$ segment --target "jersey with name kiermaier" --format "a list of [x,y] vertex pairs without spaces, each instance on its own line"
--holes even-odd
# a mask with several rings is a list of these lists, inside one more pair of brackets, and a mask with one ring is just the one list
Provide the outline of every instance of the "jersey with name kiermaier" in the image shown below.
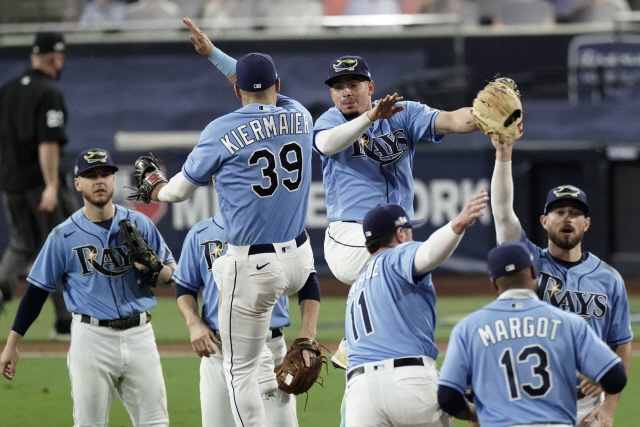
[[468,385],[472,387],[480,424],[495,427],[534,424],[554,423],[575,425],[577,420],[575,379],[577,371],[597,381],[621,359],[606,346],[584,320],[572,313],[567,313],[537,299],[532,290],[519,289],[506,291],[498,299],[466,317],[456,324],[452,332],[438,383],[455,389],[463,395]]
[[[172,278],[182,286],[195,292],[202,290],[203,305],[202,310],[202,318],[205,324],[212,330],[219,330],[218,315],[218,306],[220,291],[213,278],[212,267],[215,260],[226,253],[226,238],[222,216],[220,212],[213,217],[197,223],[189,232],[184,242],[178,265]],[[290,322],[288,307],[288,297],[283,295],[277,301],[273,309],[269,328],[277,328],[289,326]]]
[[230,244],[237,246],[286,242],[295,239],[305,228],[311,177],[312,119],[310,114],[299,102],[278,94],[277,105],[249,104],[210,123],[201,134],[200,139],[183,166],[182,173],[193,184],[207,186],[214,175],[222,213],[226,224],[226,233]]
[[156,227],[144,214],[115,205],[116,212],[109,230],[91,222],[83,213],[81,209],[51,231],[45,244],[34,263],[27,279],[32,284],[50,292],[54,291],[58,281],[62,280],[65,303],[70,312],[85,314],[103,320],[123,318],[146,311],[156,306],[156,300],[150,288],[141,274],[128,259],[128,250],[124,244],[118,223],[123,219],[129,219],[138,229],[143,239],[154,251],[163,264],[175,262],[172,254]]
[[535,265],[538,272],[538,295],[540,299],[564,310],[576,313],[583,317],[596,332],[598,336],[610,346],[620,345],[631,341],[633,337],[631,326],[628,300],[623,279],[616,270],[591,253],[585,253],[586,259],[582,262],[570,268],[565,267],[549,254],[548,249],[542,249],[529,241],[523,231],[520,241],[526,244],[534,256]]
[[354,284],[350,288],[346,310],[345,331],[349,350],[348,371],[361,364],[408,356],[428,356],[435,360],[438,354],[438,350],[434,342],[434,333],[436,321],[436,296],[430,273],[416,277],[413,272],[415,253],[422,242],[407,242],[373,256]]
[[[417,142],[422,139],[437,143],[442,140],[443,135],[435,135],[435,120],[440,111],[419,103],[410,101],[404,101],[396,104],[406,108],[389,119],[375,121],[358,140],[354,141],[351,147],[329,157],[316,149],[322,160],[323,183],[326,195],[327,216],[329,221],[362,220],[368,211],[379,204],[394,203],[402,206],[411,219],[414,215],[413,204],[414,197],[413,170],[413,161]],[[314,135],[323,130],[331,129],[348,122],[338,108],[332,107],[319,118],[314,127]]]

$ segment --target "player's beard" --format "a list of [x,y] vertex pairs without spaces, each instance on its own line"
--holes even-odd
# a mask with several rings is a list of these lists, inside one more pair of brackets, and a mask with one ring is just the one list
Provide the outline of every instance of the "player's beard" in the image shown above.
[[581,243],[584,235],[584,233],[578,233],[576,230],[574,234],[569,235],[565,235],[562,231],[548,231],[548,235],[549,239],[555,245],[561,249],[566,251],[570,250],[574,248]]
[[346,112],[342,112],[343,115],[347,121],[350,121],[360,116],[362,114],[357,111],[354,111],[356,110],[345,113]]
[[105,188],[105,193],[101,193],[98,195],[94,194],[94,192],[88,193],[83,192],[83,196],[85,200],[97,207],[102,208],[111,201],[113,196],[114,188],[109,189]]

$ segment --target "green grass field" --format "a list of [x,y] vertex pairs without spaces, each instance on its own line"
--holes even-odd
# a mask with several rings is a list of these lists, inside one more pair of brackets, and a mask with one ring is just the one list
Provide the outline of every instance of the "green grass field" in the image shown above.
[[[71,408],[70,386],[65,357],[24,357],[19,361],[17,376],[12,382],[0,378],[0,427],[28,427],[37,425],[58,426],[68,426],[73,424]],[[200,407],[198,385],[198,357],[194,355],[179,356],[163,356],[162,361],[168,396],[171,426],[200,426]],[[345,384],[344,373],[330,368],[325,377],[324,388],[316,386],[310,391],[306,413],[304,409],[305,396],[300,396],[298,402],[298,416],[301,427],[339,426],[340,416],[339,410]],[[438,298],[438,328],[435,335],[438,340],[446,340],[453,325],[466,314],[491,301],[491,297]],[[160,299],[158,307],[153,310],[153,323],[158,342],[185,342],[188,338],[187,329],[172,299]],[[615,420],[615,427],[636,427],[640,418],[640,405],[636,404],[640,391],[640,356],[634,356],[630,380],[622,396]],[[324,298],[318,328],[318,341],[329,343],[337,343],[343,335],[344,298]],[[52,325],[53,316],[51,303],[47,303],[40,317],[28,332],[25,341],[45,341]],[[7,336],[17,308],[17,302],[10,302],[0,317],[0,338]],[[119,400],[112,406],[110,426],[132,426],[131,421]],[[293,300],[292,305],[292,327],[287,330],[287,338],[294,338],[299,324],[299,313]],[[632,316],[640,316],[640,297],[632,297],[630,301]],[[635,337],[640,336],[640,324],[635,323],[634,328]],[[467,422],[456,422],[456,427],[468,426]]]

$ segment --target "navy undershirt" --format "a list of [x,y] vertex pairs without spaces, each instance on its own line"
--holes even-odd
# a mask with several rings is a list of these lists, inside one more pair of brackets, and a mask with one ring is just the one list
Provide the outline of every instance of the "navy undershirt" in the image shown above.
[[561,260],[552,256],[553,259],[559,264],[568,269],[569,269],[578,265],[585,261],[587,259],[588,255],[587,253],[583,253],[581,259],[577,261],[573,262],[572,262]]
[[113,217],[109,219],[104,221],[95,222],[93,223],[107,230],[110,230],[113,220]]

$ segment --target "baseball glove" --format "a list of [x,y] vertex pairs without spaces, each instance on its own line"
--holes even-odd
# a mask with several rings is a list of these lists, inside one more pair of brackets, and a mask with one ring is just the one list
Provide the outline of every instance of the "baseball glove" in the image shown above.
[[118,224],[123,236],[123,241],[128,249],[127,257],[132,265],[135,261],[145,266],[149,269],[142,273],[144,279],[148,282],[151,287],[155,287],[159,275],[163,267],[163,264],[151,247],[147,245],[136,226],[129,219],[123,219]]
[[136,187],[133,192],[127,198],[128,200],[139,201],[148,204],[151,202],[151,195],[153,191],[159,184],[168,182],[165,176],[159,168],[161,162],[151,152],[149,156],[142,156],[137,159],[134,165],[133,180]]
[[[297,338],[285,356],[281,365],[277,366],[274,370],[278,384],[279,389],[287,393],[296,395],[307,392],[319,378],[323,364],[327,366],[327,361],[326,357],[321,355],[320,347],[318,343],[312,339],[302,338]],[[310,358],[311,366],[306,368],[303,356],[303,350],[308,350],[316,355]]]
[[474,121],[478,128],[485,134],[490,136],[494,134],[498,134],[500,143],[508,145],[514,144],[516,140],[520,138],[523,132],[523,117],[522,105],[520,99],[520,94],[514,81],[510,78],[498,78],[488,84],[479,92],[473,102],[473,108],[471,112]]

